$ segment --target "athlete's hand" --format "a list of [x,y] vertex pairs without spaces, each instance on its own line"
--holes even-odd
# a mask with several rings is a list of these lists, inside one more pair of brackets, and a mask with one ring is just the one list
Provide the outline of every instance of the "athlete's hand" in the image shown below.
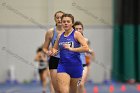
[[62,46],[66,49],[71,50],[70,44],[65,44]]
[[54,48],[52,48],[51,47],[50,56],[54,56],[58,54],[58,50]]
[[52,54],[51,50],[49,50],[46,52],[47,56],[50,56]]

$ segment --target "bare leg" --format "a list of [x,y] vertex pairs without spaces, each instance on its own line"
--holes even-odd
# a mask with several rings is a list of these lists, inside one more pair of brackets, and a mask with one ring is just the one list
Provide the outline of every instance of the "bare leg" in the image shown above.
[[51,79],[50,82],[50,93],[55,93],[52,83]]
[[78,81],[81,81],[81,78],[71,78],[70,83],[70,93],[77,93],[78,91],[78,85],[76,84],[81,83]]
[[51,82],[56,93],[57,93],[57,89],[58,90],[56,76],[57,78],[57,69],[52,69],[50,70]]
[[82,79],[80,85],[78,87],[78,93],[84,93],[85,88],[85,84],[87,77],[87,66],[85,66],[83,72]]
[[87,65],[87,80],[89,80],[89,75],[90,69],[90,65],[91,64]]
[[46,76],[47,78],[47,70],[45,70],[41,72],[40,75],[41,82],[42,86],[42,89],[43,93],[47,92],[46,91],[47,83]]
[[69,89],[70,81],[70,76],[66,73],[57,73],[57,77],[58,87],[58,93],[69,93]]
[[50,72],[48,68],[47,70],[47,74],[49,81],[49,83],[50,87],[49,85],[50,91],[50,93],[55,93],[52,83],[50,75]]

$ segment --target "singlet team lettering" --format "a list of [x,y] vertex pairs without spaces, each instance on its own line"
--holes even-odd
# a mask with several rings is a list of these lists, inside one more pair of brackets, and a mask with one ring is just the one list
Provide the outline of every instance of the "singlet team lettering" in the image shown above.
[[70,47],[74,47],[74,42],[72,41],[68,42],[60,42],[59,45],[62,46],[65,44],[69,44]]

